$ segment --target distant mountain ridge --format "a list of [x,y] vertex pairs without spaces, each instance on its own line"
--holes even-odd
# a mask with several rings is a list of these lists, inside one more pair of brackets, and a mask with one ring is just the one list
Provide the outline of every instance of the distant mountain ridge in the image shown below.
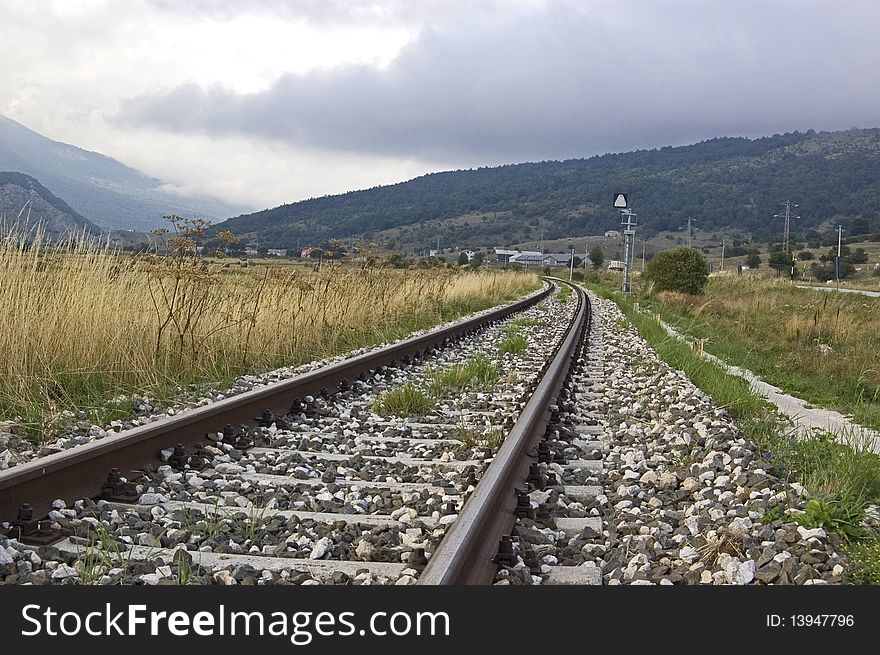
[[785,200],[800,204],[793,234],[862,217],[880,231],[880,129],[855,129],[841,132],[796,132],[754,139],[727,136],[685,146],[604,155],[583,159],[529,163],[430,174],[402,183],[303,201],[233,218],[217,227],[274,248],[315,245],[329,238],[379,240],[393,247],[432,247],[439,237],[441,245],[476,246],[519,243],[544,237],[549,240],[619,229],[620,217],[611,205],[614,192],[628,192],[633,210],[638,214],[639,236],[679,229],[691,216],[703,230],[728,229],[764,239],[782,234],[782,220],[773,218]]
[[171,213],[187,216],[198,216],[218,220],[240,213],[245,208],[225,203],[212,197],[185,197],[160,188],[164,184],[161,180],[147,176],[109,157],[71,145],[51,140],[0,114],[0,171],[16,171],[33,177],[68,203],[76,212],[104,228],[147,230],[163,225],[162,216]]
[[4,218],[2,227],[9,228],[16,224],[32,227],[40,224],[49,237],[56,238],[75,235],[87,231],[96,235],[100,233],[100,228],[76,212],[64,201],[53,194],[37,180],[30,176],[16,172],[0,172],[0,215]]

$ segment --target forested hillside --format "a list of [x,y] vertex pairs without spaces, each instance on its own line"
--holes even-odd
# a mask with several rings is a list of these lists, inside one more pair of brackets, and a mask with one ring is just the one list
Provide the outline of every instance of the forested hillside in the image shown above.
[[438,236],[445,245],[509,244],[536,237],[542,229],[548,239],[601,232],[619,226],[619,215],[610,205],[613,191],[628,192],[643,235],[678,228],[689,216],[697,219],[702,230],[731,228],[764,240],[781,232],[781,220],[772,218],[786,199],[799,204],[795,234],[833,223],[866,219],[869,229],[880,230],[880,129],[852,130],[841,132],[797,132],[756,139],[717,138],[692,145],[605,155],[584,159],[530,163],[429,174],[404,183],[308,200],[230,219],[221,225],[246,239],[256,237],[261,244],[280,247],[315,244],[329,238],[379,239],[393,246],[434,243]]

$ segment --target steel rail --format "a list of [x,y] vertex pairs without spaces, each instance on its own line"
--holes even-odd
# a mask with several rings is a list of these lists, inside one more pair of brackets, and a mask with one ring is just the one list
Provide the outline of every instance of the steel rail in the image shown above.
[[575,285],[571,285],[577,294],[579,304],[574,321],[570,324],[567,334],[537,387],[505,441],[464,505],[461,512],[429,560],[417,583],[423,585],[491,585],[497,571],[495,560],[501,536],[510,534],[515,523],[516,488],[525,484],[530,464],[535,460],[526,453],[544,437],[550,418],[550,406],[554,404],[575,359],[589,326],[590,306],[584,290]]
[[186,447],[204,441],[206,432],[220,432],[226,424],[251,423],[267,409],[275,413],[286,414],[294,400],[305,396],[336,392],[344,381],[352,381],[363,373],[421,353],[447,340],[468,334],[480,327],[536,304],[553,292],[550,286],[524,299],[488,312],[267,386],[253,390],[152,423],[124,431],[120,434],[37,459],[0,472],[0,522],[15,519],[20,505],[29,503],[38,517],[45,516],[54,500],[60,498],[66,501],[99,495],[109,472],[116,467],[124,476],[158,460],[159,451],[181,444]]

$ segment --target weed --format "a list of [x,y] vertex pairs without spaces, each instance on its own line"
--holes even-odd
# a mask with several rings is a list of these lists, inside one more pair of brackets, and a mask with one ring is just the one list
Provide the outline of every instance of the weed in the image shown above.
[[880,539],[875,537],[861,542],[851,542],[845,545],[845,550],[852,562],[850,573],[852,582],[857,584],[880,585]]
[[503,429],[497,427],[489,429],[484,436],[485,443],[494,450],[495,449],[499,448],[507,436]]
[[499,366],[482,355],[478,355],[462,364],[456,365],[437,371],[433,371],[428,374],[429,388],[436,397],[452,392],[459,392],[470,389],[475,390],[485,390],[490,388],[497,380],[499,376]]
[[519,331],[515,325],[509,325],[505,330],[505,335],[499,344],[499,355],[509,354],[520,355],[525,352],[528,346],[528,341]]
[[387,416],[393,415],[403,417],[426,414],[434,408],[436,403],[428,394],[412,383],[407,383],[399,387],[383,392],[375,401],[373,409],[376,413]]
[[458,426],[453,434],[452,438],[461,441],[468,449],[472,449],[479,445],[481,440],[481,436],[475,429],[462,426]]
[[763,524],[768,525],[776,521],[783,520],[786,518],[785,511],[781,505],[776,505],[760,517],[759,522]]
[[546,321],[532,318],[527,316],[520,316],[513,320],[511,324],[518,327],[541,327],[546,326]]
[[830,532],[836,532],[850,538],[856,539],[862,536],[862,531],[859,525],[864,511],[864,504],[859,508],[857,504],[813,498],[808,501],[804,512],[795,514],[794,519],[805,528],[822,528]]
[[486,446],[494,450],[498,448],[504,441],[506,435],[501,428],[492,428],[482,433],[474,429],[463,426],[459,426],[455,432],[453,438],[461,441],[467,448],[472,449],[479,446]]
[[559,302],[564,303],[568,301],[571,296],[573,291],[571,287],[567,285],[561,284],[558,289],[556,293],[556,297]]

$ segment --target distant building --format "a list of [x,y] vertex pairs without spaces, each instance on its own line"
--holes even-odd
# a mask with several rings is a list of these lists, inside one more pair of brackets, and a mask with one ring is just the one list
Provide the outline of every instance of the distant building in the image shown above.
[[616,230],[609,230],[604,233],[604,237],[619,238],[622,236],[620,232]]
[[560,253],[558,254],[547,254],[543,256],[542,264],[545,266],[555,267],[560,266],[569,266],[571,262],[572,257],[570,253]]
[[472,250],[468,249],[463,251],[466,256],[467,256],[468,262],[474,261],[473,260],[476,255],[476,252]]
[[287,257],[287,249],[268,249],[267,252],[268,256]]
[[245,250],[245,255],[251,256],[255,256],[259,253],[258,252],[257,248],[253,247],[246,247]]
[[306,259],[310,257],[313,249],[310,247],[306,247],[301,250],[300,257],[304,259]]
[[430,249],[429,252],[429,256],[432,257],[437,257],[440,251],[436,249]]
[[505,249],[495,248],[494,250],[498,263],[502,264],[506,264],[510,263],[511,258],[520,254],[520,251],[516,250]]
[[617,260],[612,260],[608,262],[607,269],[609,271],[623,271],[624,267],[624,262]]
[[524,252],[519,252],[509,258],[509,263],[527,266],[534,266],[539,267],[543,265],[543,260],[544,256],[542,253],[535,251],[522,251]]

